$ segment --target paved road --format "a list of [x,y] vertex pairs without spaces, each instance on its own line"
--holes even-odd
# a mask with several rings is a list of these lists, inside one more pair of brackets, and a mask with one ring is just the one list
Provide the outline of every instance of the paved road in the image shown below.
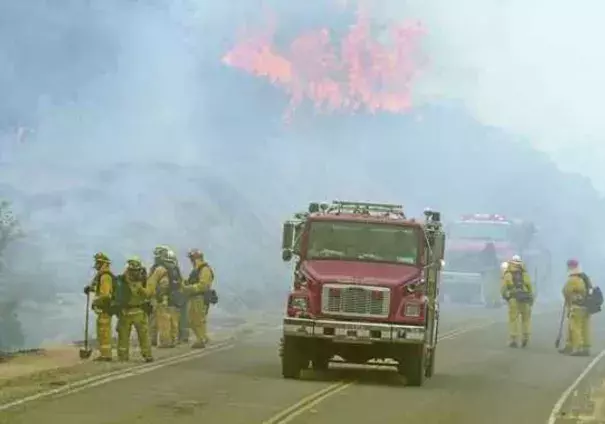
[[[63,424],[191,424],[195,423],[240,424],[325,424],[338,422],[361,423],[379,422],[383,423],[420,422],[427,424],[488,424],[510,423],[531,424],[546,423],[552,408],[562,393],[589,363],[591,359],[562,357],[555,352],[553,345],[557,324],[557,313],[535,317],[535,336],[531,347],[525,351],[506,348],[506,329],[503,323],[465,333],[441,342],[438,354],[437,375],[422,388],[402,387],[395,373],[389,370],[336,368],[323,375],[307,374],[301,382],[281,379],[277,349],[278,333],[274,331],[252,338],[219,352],[71,394],[28,403],[11,410],[0,412],[0,424],[38,424],[42,422],[55,422]],[[444,313],[442,335],[455,328],[467,327],[502,317],[504,310],[490,311],[475,309],[464,312],[450,309]],[[298,403],[297,412],[272,421],[272,417]],[[324,390],[327,397],[315,405],[313,398]]]

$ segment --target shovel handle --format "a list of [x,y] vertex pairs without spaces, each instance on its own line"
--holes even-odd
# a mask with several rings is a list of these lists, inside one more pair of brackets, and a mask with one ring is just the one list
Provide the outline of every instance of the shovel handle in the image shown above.
[[561,342],[563,333],[563,328],[565,317],[566,312],[565,305],[563,305],[563,308],[561,316],[560,323],[558,331],[558,335],[555,343],[555,347],[558,348]]
[[88,351],[89,333],[89,328],[90,306],[90,293],[86,293],[86,305],[85,318],[84,339],[84,349]]

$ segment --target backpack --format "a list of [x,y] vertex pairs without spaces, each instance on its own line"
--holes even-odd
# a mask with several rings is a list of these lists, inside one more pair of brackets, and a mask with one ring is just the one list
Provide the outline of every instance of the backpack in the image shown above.
[[598,286],[593,286],[591,281],[587,274],[583,273],[577,274],[583,281],[585,285],[588,295],[586,296],[585,305],[589,314],[593,314],[597,313],[601,311],[604,300],[603,294],[601,290]]
[[113,277],[112,292],[112,300],[111,298],[112,309],[114,313],[118,313],[121,308],[126,305],[131,294],[129,286],[126,282],[123,274]]
[[[113,276],[112,287],[112,297],[111,299],[112,311],[115,315],[129,302],[132,292],[124,274],[119,274],[121,275]],[[143,287],[147,287],[147,272],[143,269],[140,277],[142,282]]]
[[521,270],[514,270],[510,271],[515,291],[514,290],[513,297],[520,303],[533,303],[533,298],[532,294],[527,291],[525,285],[524,275],[525,271]]
[[[155,263],[149,270],[149,275],[153,274],[156,268],[161,266],[166,269],[169,282],[168,293],[168,301],[169,305],[180,308],[184,306],[186,302],[186,300],[180,289],[181,274],[178,266],[159,261]],[[156,290],[156,295],[161,295],[159,285]]]

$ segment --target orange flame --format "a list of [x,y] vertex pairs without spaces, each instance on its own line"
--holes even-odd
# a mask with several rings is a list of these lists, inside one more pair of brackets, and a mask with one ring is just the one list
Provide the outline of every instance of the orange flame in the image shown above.
[[248,35],[224,56],[222,61],[229,66],[241,69],[253,75],[266,78],[273,84],[285,90],[291,100],[285,117],[290,118],[296,109],[306,100],[310,101],[317,110],[323,112],[343,111],[352,112],[364,110],[373,113],[380,110],[396,113],[408,112],[412,106],[411,93],[411,84],[422,68],[423,64],[419,57],[419,45],[425,29],[417,22],[405,22],[387,29],[390,43],[380,43],[372,34],[371,20],[362,11],[358,11],[356,21],[345,36],[335,42],[333,33],[325,28],[311,30],[295,38],[287,48],[280,52],[273,42],[276,31],[275,20],[270,20],[267,30]]

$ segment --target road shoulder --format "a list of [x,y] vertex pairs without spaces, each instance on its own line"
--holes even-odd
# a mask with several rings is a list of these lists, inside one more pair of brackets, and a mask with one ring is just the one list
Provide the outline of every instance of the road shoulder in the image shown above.
[[[70,345],[48,347],[36,354],[29,354],[15,357],[8,362],[0,365],[0,403],[4,404],[13,400],[70,384],[71,383],[111,372],[130,369],[143,363],[137,347],[132,347],[131,360],[127,362],[100,363],[89,360],[81,360],[78,354],[79,346]],[[247,323],[231,328],[218,329],[209,334],[211,341],[209,347],[247,337],[275,326],[272,319],[265,319]],[[190,345],[180,345],[171,349],[154,349],[154,356],[156,360],[184,355],[191,351]]]
[[561,397],[560,402],[553,410],[548,424],[595,423],[601,423],[605,422],[605,350],[594,356],[593,360],[578,378]]

